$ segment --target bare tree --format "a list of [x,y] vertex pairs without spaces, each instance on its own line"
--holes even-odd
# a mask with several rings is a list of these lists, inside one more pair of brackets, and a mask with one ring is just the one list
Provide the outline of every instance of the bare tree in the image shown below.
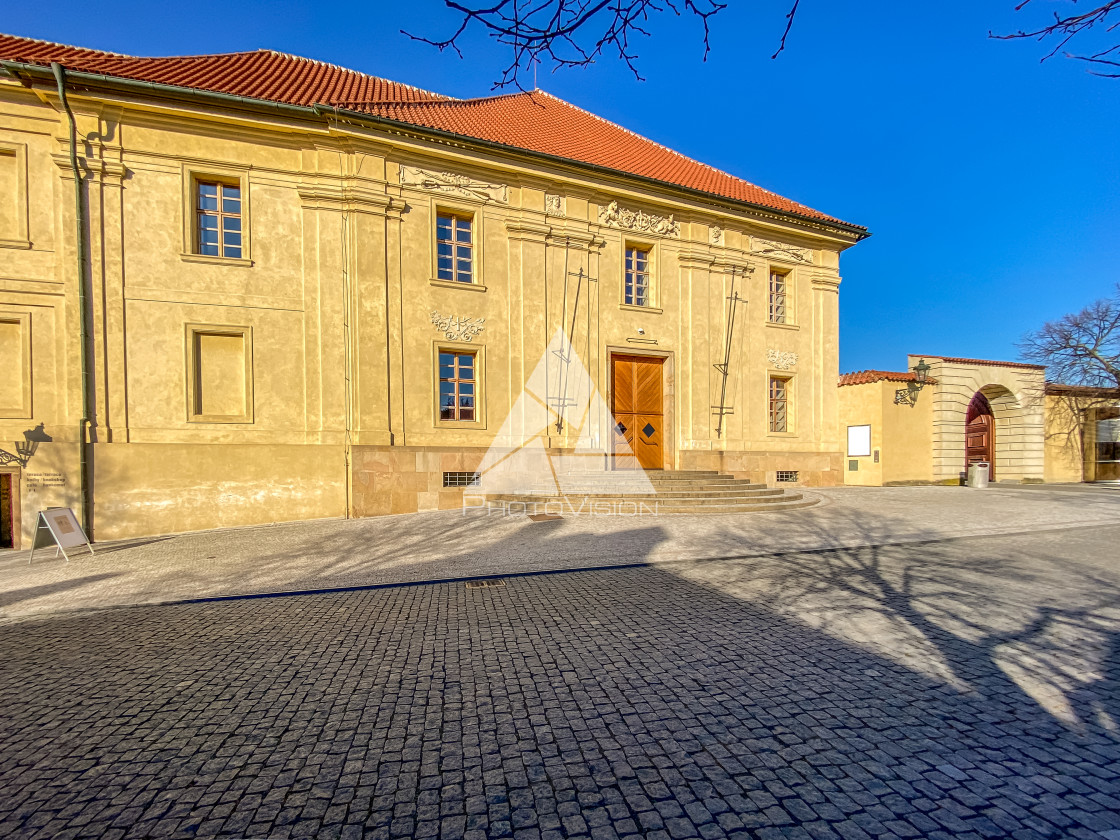
[[1066,315],[1025,336],[1018,344],[1024,358],[1047,367],[1047,379],[1065,384],[1104,388],[1120,388],[1120,283],[1114,296],[1096,301],[1078,313]]
[[[634,42],[638,36],[647,36],[649,20],[658,14],[669,12],[677,16],[690,15],[701,22],[705,61],[710,50],[710,21],[728,5],[712,0],[633,0],[494,0],[488,5],[456,0],[445,0],[445,5],[459,15],[458,26],[448,38],[434,39],[402,31],[409,38],[436,46],[440,51],[452,49],[462,58],[459,41],[470,26],[477,24],[500,44],[510,47],[511,59],[494,88],[512,86],[522,89],[521,78],[537,64],[546,63],[555,69],[590,65],[605,53],[614,54],[641,80],[636,65],[637,55]],[[799,0],[795,0],[787,19],[786,29],[776,55],[784,48]]]
[[[1052,23],[1032,30],[1022,30],[1012,33],[999,35],[989,32],[989,37],[1005,40],[1020,39],[1031,39],[1054,44],[1053,48],[1043,57],[1042,62],[1052,57],[1078,36],[1083,36],[1094,30],[1112,33],[1120,26],[1120,0],[1110,0],[1094,8],[1069,14],[1053,13],[1054,19]],[[1093,66],[1091,73],[1108,78],[1120,78],[1120,44],[1114,44],[1104,49],[1088,54],[1065,53],[1067,57],[1087,62]],[[1017,13],[1030,4],[1033,0],[1025,0],[1015,7]],[[1078,0],[1069,0],[1076,5]]]
[[[710,52],[711,21],[729,5],[718,0],[444,0],[445,6],[457,15],[456,27],[447,38],[432,38],[401,30],[408,38],[435,46],[439,51],[452,50],[461,57],[460,40],[471,27],[478,27],[510,51],[510,60],[493,86],[498,89],[513,86],[523,90],[522,78],[543,63],[553,69],[587,66],[606,54],[615,54],[638,78],[636,40],[649,34],[647,27],[652,18],[664,13],[697,19],[701,23],[704,60]],[[1109,0],[1089,10],[1066,14],[1055,13],[1052,24],[999,35],[989,31],[990,38],[1003,40],[1032,39],[1055,45],[1041,60],[1051,58],[1077,37],[1082,44],[1091,31],[1113,33],[1120,25],[1120,0]],[[1068,56],[1091,64],[1095,75],[1120,79],[1120,43],[1093,52]],[[784,29],[772,59],[784,52],[801,0],[786,0],[788,7]],[[1021,13],[1034,0],[1021,0],[1014,10]],[[1075,5],[1079,0],[1061,0]]]

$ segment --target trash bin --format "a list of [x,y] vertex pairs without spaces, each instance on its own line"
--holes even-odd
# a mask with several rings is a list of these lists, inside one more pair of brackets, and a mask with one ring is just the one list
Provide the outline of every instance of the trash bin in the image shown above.
[[989,478],[990,464],[987,462],[976,462],[969,465],[967,481],[969,487],[978,488],[986,488],[989,483]]

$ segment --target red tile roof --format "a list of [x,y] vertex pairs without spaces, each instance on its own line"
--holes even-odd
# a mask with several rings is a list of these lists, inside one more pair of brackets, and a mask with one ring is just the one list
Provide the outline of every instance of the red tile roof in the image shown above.
[[[869,384],[881,381],[902,382],[916,381],[916,375],[912,372],[898,372],[874,370],[864,370],[840,375],[838,386]],[[927,383],[936,385],[936,380],[931,377],[927,377]]]
[[0,34],[0,59],[29,64],[47,65],[56,61],[69,70],[106,75],[303,106],[353,99],[407,101],[449,99],[444,96],[318,61],[268,50],[207,55],[168,57],[137,57]]
[[908,354],[908,356],[922,358],[920,357],[930,358],[952,363],[977,365],[1044,370],[1046,366],[1017,362],[999,361],[964,358],[942,356],[934,354]]
[[303,106],[322,104],[594,165],[816,220],[854,226],[690,158],[544,92],[537,91],[474,99],[458,100],[317,61],[267,50],[211,55],[156,58],[134,57],[0,34],[0,60],[42,65],[57,61],[68,69]]
[[541,90],[495,97],[457,101],[393,103],[339,103],[339,106],[422,126],[527,149],[666,182],[716,195],[821,220],[839,221],[805,205],[793,201],[690,158]]

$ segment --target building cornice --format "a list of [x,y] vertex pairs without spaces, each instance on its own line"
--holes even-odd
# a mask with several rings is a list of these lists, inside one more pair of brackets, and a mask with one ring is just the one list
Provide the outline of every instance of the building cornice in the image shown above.
[[[734,213],[747,213],[755,219],[796,226],[836,240],[848,247],[871,235],[866,228],[838,221],[820,219],[730,198],[649,177],[514,146],[325,105],[299,106],[265,100],[91,73],[68,71],[67,77],[72,87],[87,86],[86,93],[95,93],[101,87],[156,99],[193,104],[206,102],[226,108],[273,115],[278,118],[316,123],[332,118],[337,122],[343,120],[365,127],[466,149],[482,150],[549,163],[580,172],[592,173],[613,180],[644,185],[678,196],[701,200],[714,208]],[[49,68],[20,62],[0,61],[0,67],[11,77],[29,86],[38,82],[54,87],[53,76]]]

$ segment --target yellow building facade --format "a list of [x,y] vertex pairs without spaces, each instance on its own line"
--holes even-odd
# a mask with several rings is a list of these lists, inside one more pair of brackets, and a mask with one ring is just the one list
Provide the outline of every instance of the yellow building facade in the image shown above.
[[[463,481],[477,466],[555,332],[563,331],[614,408],[614,378],[623,363],[657,377],[648,429],[657,426],[649,469],[716,469],[761,481],[825,485],[843,482],[837,414],[839,255],[867,232],[827,217],[774,208],[620,170],[343,108],[299,105],[150,81],[142,58],[119,74],[95,71],[104,54],[9,38],[0,44],[0,225],[0,433],[11,544],[29,546],[37,510],[90,503],[87,520],[97,540],[282,520],[402,513],[460,506]],[[82,211],[77,212],[67,106],[73,114]],[[573,447],[568,429],[549,435],[548,447]],[[81,283],[85,283],[88,338],[83,360]],[[301,73],[325,66],[286,56]],[[48,58],[68,66],[56,75]]]

